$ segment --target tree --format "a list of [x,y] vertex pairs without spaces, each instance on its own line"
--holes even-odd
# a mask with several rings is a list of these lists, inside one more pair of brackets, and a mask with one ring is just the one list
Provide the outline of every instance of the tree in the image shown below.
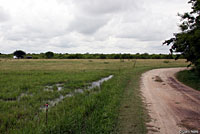
[[[192,4],[192,10],[193,11],[189,12],[182,14],[184,15],[178,14],[181,18],[181,24],[179,25],[181,32],[179,33],[174,34],[175,37],[165,41],[163,44],[169,45],[172,44],[170,51],[172,53],[174,52],[183,55],[187,60],[188,61],[192,63],[187,66],[189,66],[193,64],[198,72],[200,72],[200,0],[191,0],[187,3]],[[178,56],[174,59],[178,59],[179,58],[179,54]]]
[[50,51],[49,51],[45,53],[46,58],[48,58],[49,59],[54,57],[54,53]]
[[106,59],[107,58],[105,54],[100,54],[100,59]]
[[23,57],[27,54],[23,51],[21,50],[17,50],[12,54],[14,55],[18,58],[25,58]]
[[121,58],[121,54],[115,54],[114,57],[114,59],[120,59]]
[[130,59],[130,54],[122,54],[121,57],[123,59]]

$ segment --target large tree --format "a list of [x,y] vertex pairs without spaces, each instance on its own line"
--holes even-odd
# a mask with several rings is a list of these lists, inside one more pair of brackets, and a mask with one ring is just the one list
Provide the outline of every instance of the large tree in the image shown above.
[[12,54],[14,55],[18,58],[25,58],[23,57],[27,54],[23,51],[21,50],[17,50]]
[[48,58],[49,60],[49,58],[53,58],[54,57],[54,53],[50,51],[49,51],[45,53],[47,59]]
[[[187,60],[188,61],[195,66],[195,68],[199,73],[200,71],[200,0],[191,0],[187,3],[192,4],[191,12],[188,12],[181,15],[180,13],[179,15],[181,18],[181,24],[179,25],[181,32],[179,33],[174,34],[174,37],[170,39],[165,41],[163,44],[167,44],[168,45],[172,44],[172,45],[170,50],[172,54],[173,52],[178,53],[184,56]],[[175,58],[178,59],[178,57]]]

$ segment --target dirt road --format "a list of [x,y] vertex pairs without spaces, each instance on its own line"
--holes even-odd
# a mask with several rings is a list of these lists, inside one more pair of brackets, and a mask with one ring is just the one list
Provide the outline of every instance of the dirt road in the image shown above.
[[144,97],[144,100],[147,105],[147,109],[149,110],[149,114],[152,120],[147,124],[149,134],[159,133],[160,134],[179,134],[181,130],[185,130],[181,133],[195,133],[193,134],[200,133],[200,92],[193,89],[189,87],[184,85],[177,80],[174,75],[177,72],[187,68],[166,68],[164,69],[158,69],[152,70],[147,72],[142,75],[142,81],[141,85],[142,93]]

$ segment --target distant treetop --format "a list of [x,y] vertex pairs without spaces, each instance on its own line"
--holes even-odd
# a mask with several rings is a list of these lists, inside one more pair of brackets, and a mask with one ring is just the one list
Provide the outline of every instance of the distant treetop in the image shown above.
[[12,54],[18,58],[25,58],[23,57],[27,54],[23,51],[21,50],[17,50]]
[[45,53],[47,59],[48,58],[49,59],[54,57],[54,53],[50,51],[49,51]]

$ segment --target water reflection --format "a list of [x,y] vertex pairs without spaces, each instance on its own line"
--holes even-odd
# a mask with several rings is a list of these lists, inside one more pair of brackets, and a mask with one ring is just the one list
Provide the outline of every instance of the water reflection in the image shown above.
[[[98,88],[100,89],[102,83],[109,80],[114,76],[112,75],[109,76],[104,78],[103,78],[97,81],[91,82],[93,83],[89,84],[91,85],[83,89],[78,88],[80,89],[75,89],[74,92],[69,93],[66,95],[65,96],[61,95],[60,96],[60,97],[50,101],[48,101],[49,107],[55,106],[57,104],[64,99],[68,97],[72,97],[73,96],[77,93],[85,93],[83,92],[88,91],[94,88]],[[56,84],[56,87],[60,87],[60,90],[57,91],[63,90],[61,89],[64,88],[60,86],[63,86],[63,84]],[[43,109],[45,108],[44,106]],[[52,87],[53,89],[53,86]]]

